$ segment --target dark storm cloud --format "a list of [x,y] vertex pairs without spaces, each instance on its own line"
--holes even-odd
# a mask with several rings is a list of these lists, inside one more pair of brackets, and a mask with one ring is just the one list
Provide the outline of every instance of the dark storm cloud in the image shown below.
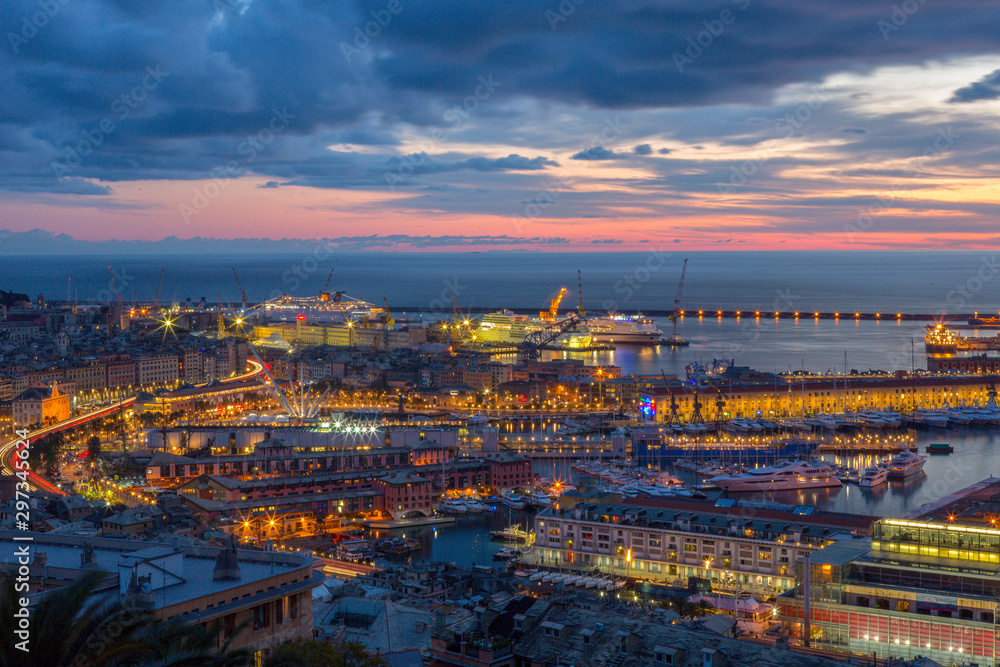
[[953,103],[958,103],[1000,99],[1000,70],[996,70],[980,80],[960,89],[954,91],[953,95],[949,101]]
[[[937,0],[923,4],[888,36],[878,25],[892,19],[892,6],[855,0],[803,3],[798,0],[701,0],[584,3],[555,24],[549,15],[559,4],[543,0],[487,4],[476,0],[401,0],[399,12],[387,13],[387,0],[324,1],[320,0],[179,0],[167,4],[122,0],[69,0],[35,30],[30,19],[40,11],[38,0],[8,0],[0,4],[0,189],[100,196],[109,190],[92,182],[206,179],[212,170],[236,159],[252,174],[290,184],[338,188],[383,188],[390,157],[400,161],[402,127],[430,136],[425,161],[414,168],[404,187],[433,174],[537,172],[556,165],[549,157],[443,155],[449,137],[475,136],[479,142],[527,136],[545,110],[560,104],[595,114],[664,109],[699,109],[731,104],[768,104],[777,89],[792,83],[815,82],[832,73],[941,60],[953,55],[997,52],[995,0]],[[606,146],[586,147],[601,129],[562,134],[562,147],[579,159],[607,160],[622,157]],[[72,160],[72,151],[107,120],[115,125],[64,179],[58,179],[52,165]],[[267,132],[276,113],[290,116],[282,133],[247,160],[247,143]],[[955,93],[954,100],[992,99],[996,73]],[[152,89],[141,90],[150,67],[169,73]],[[704,123],[701,140],[726,134],[727,128]],[[515,102],[530,100],[534,112],[518,111]],[[649,155],[642,143],[627,155]],[[731,19],[715,29],[725,11]],[[497,145],[541,145],[498,141]]]

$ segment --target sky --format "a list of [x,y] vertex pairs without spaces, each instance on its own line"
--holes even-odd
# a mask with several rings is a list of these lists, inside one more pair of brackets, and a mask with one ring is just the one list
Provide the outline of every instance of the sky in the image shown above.
[[777,0],[532,0],[503,2],[423,0],[5,0],[0,9],[0,248],[29,231],[34,239],[63,235],[86,241],[208,238],[338,238],[351,247],[387,249],[638,249],[651,242],[693,249],[996,248],[1000,243],[1000,181],[1000,0],[906,0],[901,2]]

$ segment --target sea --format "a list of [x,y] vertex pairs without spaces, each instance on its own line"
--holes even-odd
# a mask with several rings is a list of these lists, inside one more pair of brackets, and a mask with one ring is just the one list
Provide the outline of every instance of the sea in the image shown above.
[[[568,290],[561,307],[574,309],[580,301],[587,312],[671,311],[676,297],[684,259],[688,260],[680,302],[684,310],[794,311],[929,313],[946,322],[952,313],[997,314],[1000,309],[1000,272],[991,251],[864,251],[798,252],[720,251],[686,252],[660,247],[648,251],[565,253],[515,252],[301,254],[297,255],[0,256],[0,289],[53,299],[111,302],[116,289],[124,302],[152,302],[163,274],[160,303],[183,303],[186,299],[237,302],[241,298],[234,271],[252,303],[284,294],[307,296],[330,290],[376,303],[389,302],[396,318],[428,321],[453,317],[452,300],[463,314],[472,309],[545,308],[563,286]],[[722,359],[767,372],[921,369],[926,364],[922,348],[925,322],[886,319],[881,321],[815,320],[809,317],[721,319],[708,315],[685,317],[677,323],[678,332],[692,344],[683,348],[639,348],[620,346],[612,352],[548,353],[549,357],[576,356],[594,364],[620,366],[623,374],[682,375],[687,364]],[[997,429],[970,428],[940,432],[916,432],[915,443],[921,451],[928,442],[950,442],[956,449],[950,456],[930,457],[922,475],[869,492],[856,486],[780,494],[767,500],[880,516],[896,516],[1000,471]],[[515,522],[528,525],[531,515],[500,512],[461,518],[450,528],[413,528],[406,534],[423,542],[423,551],[405,558],[455,561],[463,564],[488,563],[500,544],[490,540],[487,530]],[[539,464],[540,475],[571,478],[568,465]],[[673,329],[668,317],[654,318],[666,333]],[[837,461],[861,468],[870,460]],[[995,329],[970,333],[995,336]]]

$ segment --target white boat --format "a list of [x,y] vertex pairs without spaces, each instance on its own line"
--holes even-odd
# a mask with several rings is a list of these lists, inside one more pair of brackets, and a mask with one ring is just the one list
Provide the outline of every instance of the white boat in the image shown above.
[[539,572],[535,569],[520,569],[515,571],[515,576],[521,578],[526,578],[530,580],[534,580],[533,577]]
[[480,513],[486,510],[486,506],[478,501],[473,499],[468,499],[460,501],[466,508],[468,512],[475,513]]
[[634,316],[612,313],[602,318],[587,319],[587,325],[593,342],[620,344],[647,345],[656,345],[662,338],[663,332],[658,329],[654,321],[640,313]]
[[724,491],[766,491],[830,487],[842,487],[842,482],[836,477],[834,469],[826,463],[812,463],[804,461],[797,461],[751,470],[744,474],[714,477],[712,482]]
[[530,576],[530,581],[534,582],[541,581],[547,574],[543,572],[536,572]]
[[927,456],[919,454],[911,450],[906,450],[890,460],[886,465],[889,477],[894,479],[905,478],[920,473],[927,460]]
[[509,508],[519,510],[525,508],[526,504],[520,497],[515,494],[506,494],[503,498],[502,503]]
[[470,510],[463,501],[451,498],[441,502],[440,506],[440,510],[445,513],[454,514],[465,514]]
[[886,483],[889,475],[889,469],[881,465],[877,465],[869,468],[862,474],[859,481],[859,485],[864,488],[874,488]]

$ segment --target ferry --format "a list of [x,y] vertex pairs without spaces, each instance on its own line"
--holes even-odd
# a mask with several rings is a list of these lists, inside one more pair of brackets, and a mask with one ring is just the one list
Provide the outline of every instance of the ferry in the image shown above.
[[928,457],[917,453],[911,450],[905,450],[893,458],[886,464],[889,471],[889,477],[896,479],[905,478],[912,476],[921,472]]
[[873,488],[881,485],[887,483],[889,474],[889,470],[886,466],[877,465],[867,469],[860,477],[859,485],[864,488]]
[[[483,316],[474,336],[478,342],[500,345],[518,345],[524,342],[526,335],[553,325],[556,319],[531,318],[527,315],[517,314],[510,310],[505,309],[493,313],[489,313]],[[593,339],[588,326],[584,323],[579,323],[575,328],[561,335],[554,341],[553,345],[562,348],[585,348],[590,347]]]
[[744,474],[714,477],[713,483],[726,492],[759,491],[769,491],[843,486],[837,477],[833,468],[827,464],[796,461],[751,470]]
[[640,313],[631,316],[614,313],[609,313],[606,317],[588,319],[587,323],[593,342],[636,345],[656,345],[661,341],[663,334],[652,319],[644,316]]

